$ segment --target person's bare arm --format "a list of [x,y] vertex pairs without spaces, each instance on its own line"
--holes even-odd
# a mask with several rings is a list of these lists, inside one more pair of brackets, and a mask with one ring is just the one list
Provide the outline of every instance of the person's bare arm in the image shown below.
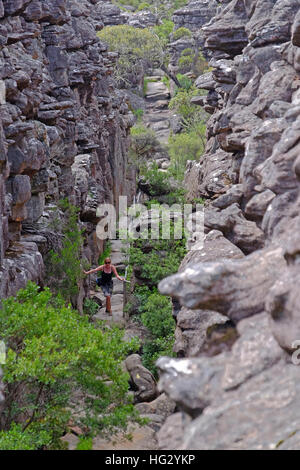
[[102,271],[104,267],[104,265],[100,265],[102,266],[99,266],[96,268],[89,271],[84,271],[84,274],[88,275],[89,274],[96,273],[94,272]]
[[112,270],[117,278],[118,279],[124,281],[124,278],[120,277],[118,273],[117,274],[117,270],[116,267],[112,265]]

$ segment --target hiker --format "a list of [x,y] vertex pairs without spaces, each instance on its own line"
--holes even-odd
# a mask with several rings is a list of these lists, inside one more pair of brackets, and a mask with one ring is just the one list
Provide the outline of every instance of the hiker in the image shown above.
[[83,271],[86,275],[100,271],[101,271],[101,277],[96,279],[97,285],[101,287],[104,295],[106,298],[106,313],[112,314],[111,307],[111,297],[113,289],[113,283],[112,279],[113,273],[120,281],[125,281],[125,279],[119,276],[115,266],[111,264],[111,259],[107,257],[104,261],[105,264],[98,267],[89,271]]

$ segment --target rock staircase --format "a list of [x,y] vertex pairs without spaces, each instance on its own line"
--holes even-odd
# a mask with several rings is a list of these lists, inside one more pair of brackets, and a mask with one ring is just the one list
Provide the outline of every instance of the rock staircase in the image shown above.
[[[123,315],[124,299],[124,289],[125,285],[123,281],[121,281],[114,277],[113,280],[113,294],[111,298],[112,316],[105,312],[105,298],[100,287],[99,290],[90,292],[91,298],[99,299],[102,303],[102,305],[97,314],[93,316],[93,320],[104,320],[112,323],[116,323],[121,326],[125,326],[125,320]],[[111,240],[111,252],[110,257],[113,265],[115,265],[119,275],[122,275],[125,271],[127,260],[125,252],[129,245],[121,240]]]

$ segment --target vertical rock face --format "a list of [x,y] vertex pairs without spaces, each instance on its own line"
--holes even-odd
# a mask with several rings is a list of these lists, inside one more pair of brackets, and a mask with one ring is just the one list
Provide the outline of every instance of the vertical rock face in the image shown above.
[[[173,360],[161,359],[158,365],[161,371],[160,388],[171,396],[188,417],[179,447],[183,449],[246,449],[299,448],[299,369],[295,364],[295,342],[300,340],[299,294],[300,195],[300,106],[300,5],[298,0],[233,0],[207,24],[202,27],[206,47],[210,50],[212,71],[196,80],[197,87],[208,90],[206,98],[193,98],[213,115],[208,123],[206,152],[199,163],[189,162],[185,181],[191,198],[206,197],[204,249],[188,253],[178,274],[161,281],[160,292],[172,295],[183,307],[177,317],[177,348],[184,356],[193,355],[199,357]],[[203,318],[209,318],[220,326],[223,320],[216,316],[222,314],[236,329],[235,343],[212,358],[209,342],[211,324]],[[161,433],[170,436],[167,423]],[[195,345],[197,335],[201,344]]]
[[192,33],[190,37],[184,36],[172,42],[169,47],[171,55],[170,64],[170,69],[176,72],[178,65],[178,61],[183,51],[192,48],[196,54],[199,49],[207,56],[210,52],[204,48],[205,39],[203,34],[202,27],[212,19],[216,15],[218,8],[222,8],[222,4],[220,4],[215,0],[192,0],[187,5],[180,9],[175,11],[172,19],[175,25],[175,30],[182,28],[186,28]]
[[51,248],[50,237],[46,234],[52,230],[49,221],[59,198],[68,196],[73,204],[79,205],[81,219],[87,229],[88,247],[86,254],[91,260],[96,258],[100,249],[95,242],[96,208],[103,201],[117,204],[119,194],[127,195],[131,198],[134,192],[134,174],[127,161],[128,135],[131,119],[124,96],[114,86],[111,77],[114,58],[96,36],[96,30],[102,27],[102,4],[91,0],[76,1],[72,0],[0,0],[0,225],[0,299],[11,294],[24,285],[28,279],[39,281],[43,276],[43,254]]

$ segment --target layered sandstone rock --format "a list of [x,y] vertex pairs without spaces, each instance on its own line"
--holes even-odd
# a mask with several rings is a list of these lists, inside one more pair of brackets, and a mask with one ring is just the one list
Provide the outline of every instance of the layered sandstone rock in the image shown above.
[[[299,447],[299,429],[300,418],[298,398],[299,372],[292,353],[300,340],[298,286],[300,276],[299,263],[299,195],[300,79],[299,2],[295,0],[256,0],[252,1],[232,0],[218,15],[201,28],[206,39],[205,46],[210,49],[212,71],[196,81],[197,86],[208,91],[207,96],[194,99],[212,115],[208,123],[206,152],[199,163],[191,162],[188,166],[185,182],[190,198],[206,197],[204,248],[199,251],[190,251],[177,274],[160,283],[161,292],[172,295],[183,306],[177,317],[177,332],[181,354],[199,356],[192,359],[160,360],[161,378],[159,387],[175,400],[186,418],[182,422],[181,437],[169,428],[170,418],[159,434],[169,436],[168,447],[172,441],[181,449],[264,449],[281,448],[290,449]],[[211,326],[200,318],[208,318],[221,324],[216,314],[221,314],[235,325],[237,334],[229,348],[221,350],[214,357],[210,357],[207,340]],[[224,245],[218,242],[211,257],[211,234],[216,230],[233,248],[224,254]],[[186,324],[189,328],[190,342],[182,342]]]
[[104,201],[114,203],[118,208],[118,197],[121,193],[131,198],[135,191],[133,171],[127,163],[128,135],[131,119],[125,98],[114,86],[111,76],[115,55],[107,52],[106,47],[96,36],[96,29],[102,28],[106,10],[102,3],[91,0],[78,1],[64,0],[39,1],[35,0],[0,0],[0,7],[0,203],[0,298],[13,294],[29,280],[43,281],[43,255],[53,247],[56,232],[51,221],[59,198],[67,197],[80,208],[81,219],[86,229],[87,241],[85,256],[91,261],[96,260],[102,246],[97,246],[95,232],[97,206]]

